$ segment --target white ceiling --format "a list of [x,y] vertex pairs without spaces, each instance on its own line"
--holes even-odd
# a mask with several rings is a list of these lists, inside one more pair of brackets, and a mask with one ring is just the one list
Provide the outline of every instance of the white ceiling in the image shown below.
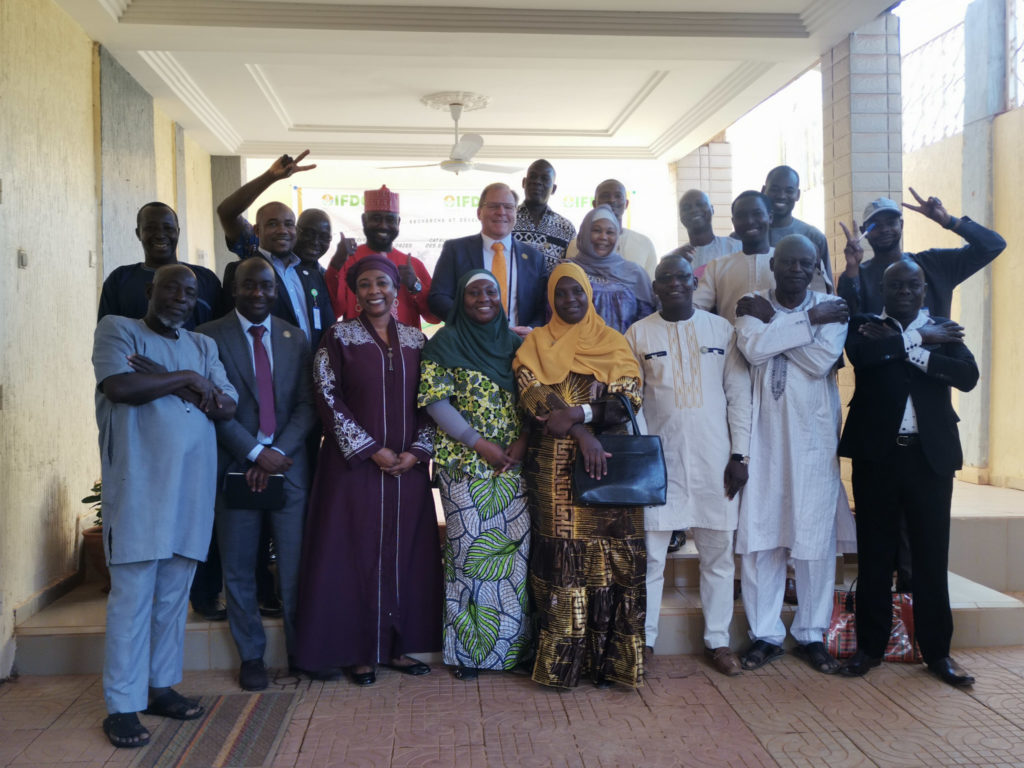
[[817,61],[821,53],[892,5],[893,0],[719,0],[523,0],[511,8],[495,0],[452,0],[460,6],[441,6],[426,0],[394,0],[386,4],[362,4],[343,0],[56,0],[154,96],[162,111],[187,128],[211,154],[274,155],[308,147],[318,157],[432,161],[446,157],[453,141],[449,113],[424,107],[419,98],[434,91],[473,91],[491,97],[486,109],[464,113],[459,129],[481,134],[486,142],[477,160],[528,160],[542,155],[549,158],[675,160],[705,142]]

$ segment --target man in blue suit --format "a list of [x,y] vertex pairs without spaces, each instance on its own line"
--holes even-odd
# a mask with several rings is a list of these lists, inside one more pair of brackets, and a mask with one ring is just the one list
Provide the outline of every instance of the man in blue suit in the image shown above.
[[481,192],[477,215],[483,231],[479,234],[446,241],[434,272],[428,298],[428,307],[439,318],[447,318],[453,306],[458,281],[462,275],[474,269],[486,269],[494,273],[503,289],[502,297],[512,330],[524,337],[535,327],[545,322],[546,281],[543,255],[532,247],[514,240],[512,232],[516,219],[517,195],[505,183],[492,183]]

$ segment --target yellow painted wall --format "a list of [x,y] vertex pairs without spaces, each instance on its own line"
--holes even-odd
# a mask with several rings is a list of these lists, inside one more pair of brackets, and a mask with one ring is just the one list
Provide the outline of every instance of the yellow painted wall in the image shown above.
[[[0,5],[0,178],[3,194],[0,216],[0,301],[4,318],[0,326],[0,579],[0,680],[7,676],[13,662],[15,610],[31,613],[46,588],[75,570],[83,497],[99,474],[90,354],[97,305],[98,269],[89,265],[89,251],[98,252],[93,44],[80,27],[48,0],[1,0]],[[29,267],[19,270],[15,261],[18,248],[26,252]]]
[[1024,133],[1024,109],[1015,109],[996,118],[994,128],[995,159],[994,170],[995,227],[1009,243],[1005,252],[994,262],[992,286],[993,318],[991,388],[990,473],[992,483],[1024,489],[1024,400],[1020,395],[1024,374],[1024,346],[1020,330],[1020,309],[1024,294],[1024,266],[1020,254],[1024,238],[1024,224],[1019,207],[1020,191],[1024,182],[1024,157],[1020,151]]
[[184,155],[189,254],[178,253],[180,259],[215,270],[214,231],[210,155],[204,150],[186,132],[184,143]]

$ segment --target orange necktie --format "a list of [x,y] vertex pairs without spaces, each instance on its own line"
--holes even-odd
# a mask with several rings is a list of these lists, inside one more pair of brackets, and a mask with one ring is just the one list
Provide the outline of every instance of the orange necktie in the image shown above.
[[507,315],[509,309],[508,300],[508,287],[507,268],[503,243],[499,242],[493,242],[492,247],[493,253],[492,266],[491,270],[497,280],[500,292],[502,305]]

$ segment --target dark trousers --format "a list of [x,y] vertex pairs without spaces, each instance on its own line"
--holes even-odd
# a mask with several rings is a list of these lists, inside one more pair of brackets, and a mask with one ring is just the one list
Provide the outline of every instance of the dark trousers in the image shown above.
[[952,476],[939,475],[932,470],[918,445],[899,447],[883,461],[854,461],[852,480],[855,500],[859,566],[856,596],[856,624],[858,648],[871,657],[882,658],[891,632],[892,611],[891,604],[892,570],[900,540],[900,519],[905,519],[911,554],[911,586],[916,637],[926,664],[949,656],[953,625],[948,589],[948,559]]

